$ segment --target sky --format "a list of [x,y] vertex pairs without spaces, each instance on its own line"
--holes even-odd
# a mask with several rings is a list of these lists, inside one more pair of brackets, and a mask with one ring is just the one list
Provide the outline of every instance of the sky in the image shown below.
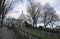
[[[23,13],[26,15],[27,14],[26,10],[27,6],[27,0],[23,0],[23,3],[22,3],[18,1],[16,2],[14,7],[12,12],[11,10],[6,16],[7,17],[13,17],[17,19],[18,19],[18,18],[22,12],[23,9]],[[60,16],[60,0],[35,0],[33,1],[39,2],[43,5],[48,2],[49,2],[51,6],[55,9],[57,14]]]

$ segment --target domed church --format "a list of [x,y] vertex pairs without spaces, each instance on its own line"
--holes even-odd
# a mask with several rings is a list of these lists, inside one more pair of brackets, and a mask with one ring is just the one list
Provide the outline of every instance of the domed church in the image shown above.
[[18,18],[18,19],[22,20],[22,25],[26,20],[27,23],[32,25],[32,21],[31,21],[28,19],[27,18],[25,14],[24,15],[23,10],[21,14]]

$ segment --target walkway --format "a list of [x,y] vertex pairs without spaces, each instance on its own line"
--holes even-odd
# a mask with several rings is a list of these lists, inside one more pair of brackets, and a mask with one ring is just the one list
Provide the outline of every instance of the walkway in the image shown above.
[[0,39],[16,39],[14,34],[12,30],[10,30],[6,27],[4,27],[0,29],[0,31],[3,31],[1,32],[0,33],[1,35],[0,36],[1,38]]

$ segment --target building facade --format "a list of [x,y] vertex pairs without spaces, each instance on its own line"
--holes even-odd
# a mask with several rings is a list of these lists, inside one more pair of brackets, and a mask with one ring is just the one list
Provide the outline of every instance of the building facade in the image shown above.
[[22,10],[22,14],[17,18],[23,21],[24,24],[25,20],[28,24],[32,24],[32,22],[28,19],[26,17],[24,13],[23,12]]

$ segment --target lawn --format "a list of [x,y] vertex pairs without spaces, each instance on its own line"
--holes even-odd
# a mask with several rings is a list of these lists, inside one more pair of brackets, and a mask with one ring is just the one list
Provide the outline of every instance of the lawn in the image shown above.
[[42,33],[42,31],[38,31],[27,28],[24,27],[20,28],[22,27],[18,27],[19,30],[26,32],[34,36],[36,36],[43,39],[56,39],[56,37],[54,36],[49,35],[45,34]]

